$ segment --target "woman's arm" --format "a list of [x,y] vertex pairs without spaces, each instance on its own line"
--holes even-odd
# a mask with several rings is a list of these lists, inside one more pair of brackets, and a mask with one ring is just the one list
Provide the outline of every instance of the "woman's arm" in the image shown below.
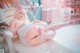
[[16,26],[15,21],[13,22],[12,20],[10,24],[9,30],[13,33],[16,31]]

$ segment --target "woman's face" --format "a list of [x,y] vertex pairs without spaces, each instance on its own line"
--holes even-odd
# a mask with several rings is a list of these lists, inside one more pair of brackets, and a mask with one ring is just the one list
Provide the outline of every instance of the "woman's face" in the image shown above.
[[25,11],[19,10],[16,14],[16,18],[19,20],[25,20]]

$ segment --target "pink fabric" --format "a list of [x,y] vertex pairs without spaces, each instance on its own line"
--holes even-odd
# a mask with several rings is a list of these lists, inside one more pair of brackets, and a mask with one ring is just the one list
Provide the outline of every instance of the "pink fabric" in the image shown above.
[[38,45],[46,41],[48,39],[41,40],[41,37],[39,31],[37,30],[39,29],[33,28],[27,32],[26,35],[26,41],[29,45],[34,46]]
[[55,33],[52,29],[52,33],[48,34],[47,32],[51,30],[48,30],[47,26],[49,25],[45,22],[41,21],[34,21],[34,27],[32,28],[27,32],[26,31],[25,37],[26,35],[26,42],[29,42],[27,43],[33,46],[38,45],[42,43],[47,41],[48,40],[52,39],[55,35]]
[[[76,20],[69,22],[70,23],[56,25],[49,26],[49,28],[46,27],[46,24],[43,24],[45,22],[42,22],[42,24],[40,22],[42,21],[34,21],[34,23],[35,27],[32,28],[26,32],[25,36],[26,42],[30,45],[35,46],[45,42],[49,40],[50,39],[52,39],[55,35],[56,34],[54,30],[56,30],[62,27],[70,25],[80,24],[80,20]],[[53,33],[52,34],[48,34],[48,31],[49,33],[52,29],[53,31]],[[47,33],[46,34],[46,32],[47,32]]]
[[35,24],[36,28],[38,28],[40,35],[42,40],[48,39],[52,40],[50,39],[54,39],[52,38],[54,37],[56,33],[55,30],[51,30],[48,28],[48,24],[46,22],[43,21],[37,22],[36,26]]

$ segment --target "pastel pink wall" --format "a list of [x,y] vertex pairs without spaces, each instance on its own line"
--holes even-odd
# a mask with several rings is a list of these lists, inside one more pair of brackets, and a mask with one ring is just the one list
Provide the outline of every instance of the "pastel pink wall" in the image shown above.
[[[73,20],[80,19],[80,1],[78,0],[58,0],[60,1],[56,0],[42,0],[43,9],[48,9],[46,10],[42,10],[42,20],[45,21],[49,22],[52,21],[53,18],[54,23],[56,21],[60,21],[64,20],[65,21],[69,21]],[[57,8],[56,10],[52,9],[49,8]],[[63,13],[61,12],[59,11],[65,11]],[[60,9],[59,7],[63,8],[64,9]],[[66,10],[65,8],[66,6]],[[57,1],[58,1],[58,2],[57,3]],[[70,9],[69,10],[69,8],[70,8]],[[63,17],[62,15],[63,14]]]
[[57,0],[42,0],[42,4],[44,8],[50,8],[58,6],[57,5]]

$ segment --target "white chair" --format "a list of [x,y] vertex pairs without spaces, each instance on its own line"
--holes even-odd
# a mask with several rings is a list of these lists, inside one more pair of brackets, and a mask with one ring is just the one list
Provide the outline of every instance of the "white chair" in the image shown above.
[[0,33],[3,34],[6,39],[7,44],[9,51],[9,53],[15,53],[12,40],[13,34],[9,31],[5,29],[2,29],[1,31],[0,29]]

